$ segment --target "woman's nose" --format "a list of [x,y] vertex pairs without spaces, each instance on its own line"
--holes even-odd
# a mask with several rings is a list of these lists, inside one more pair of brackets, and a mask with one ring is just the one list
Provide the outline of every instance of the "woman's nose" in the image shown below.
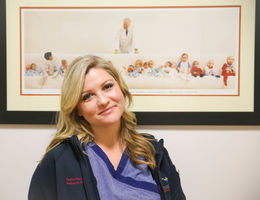
[[98,97],[97,100],[98,105],[102,105],[100,106],[104,105],[107,105],[109,102],[108,97],[105,95],[107,94],[105,94],[101,92],[102,93],[100,93],[96,96]]

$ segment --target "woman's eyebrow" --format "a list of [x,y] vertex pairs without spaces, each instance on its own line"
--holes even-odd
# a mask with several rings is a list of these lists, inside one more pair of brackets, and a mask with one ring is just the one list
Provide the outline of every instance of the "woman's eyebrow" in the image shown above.
[[82,91],[81,94],[88,93],[92,91],[90,90],[84,90],[86,91]]
[[107,82],[112,81],[113,81],[113,79],[109,79],[105,81],[101,84],[102,86],[105,85]]
[[[107,82],[112,81],[115,79],[109,79],[105,81],[99,86],[103,87]],[[88,93],[92,91],[91,88],[90,90],[86,90],[81,92],[81,94]]]

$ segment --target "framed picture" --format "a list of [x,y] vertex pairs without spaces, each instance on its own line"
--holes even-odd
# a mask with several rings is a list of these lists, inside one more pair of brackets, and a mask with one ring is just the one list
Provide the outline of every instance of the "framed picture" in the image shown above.
[[[173,96],[193,95],[218,96],[239,96],[240,58],[241,6],[232,6],[170,7],[108,8],[77,7],[77,8],[20,7],[20,25],[21,61],[20,72],[21,82],[20,87],[21,95],[59,95],[62,81],[68,64],[78,56],[89,54],[100,56],[112,62],[124,78],[132,94],[143,96],[147,95],[158,96],[172,95]],[[230,70],[224,82],[222,75],[222,67],[227,61],[227,57],[230,63]],[[130,26],[124,29],[123,25]],[[229,31],[218,31],[228,29]],[[102,22],[106,19],[106,23]],[[51,55],[49,60],[48,55]]]
[[[59,109],[59,97],[63,76],[70,62],[76,57],[88,54],[93,54],[109,59],[119,71],[127,83],[134,98],[134,104],[130,109],[136,113],[139,125],[260,125],[259,95],[256,91],[259,86],[259,71],[255,66],[259,63],[258,50],[259,13],[257,11],[259,4],[253,0],[244,2],[229,0],[226,5],[220,4],[216,1],[195,1],[189,4],[174,3],[170,2],[166,5],[133,5],[129,4],[116,6],[112,3],[96,7],[89,4],[75,1],[61,3],[54,1],[51,5],[39,2],[34,4],[18,1],[8,2],[1,0],[1,35],[1,80],[0,123],[37,124],[52,124],[56,122],[56,116]],[[130,38],[132,44],[128,47],[123,47],[119,44],[122,37]],[[125,23],[128,27],[126,33]]]

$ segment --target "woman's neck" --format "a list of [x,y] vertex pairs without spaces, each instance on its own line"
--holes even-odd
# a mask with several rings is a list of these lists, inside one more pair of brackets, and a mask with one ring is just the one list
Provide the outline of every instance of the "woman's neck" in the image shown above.
[[113,166],[114,166],[115,171],[116,170],[120,162],[120,160],[124,151],[126,147],[126,144],[122,141],[121,132],[121,126],[120,122],[117,123],[109,126],[103,127],[92,127],[93,132],[95,136],[94,141],[105,153]]
[[110,126],[104,127],[92,127],[95,137],[94,140],[97,145],[110,149],[112,149],[116,147],[118,148],[120,145],[122,148],[122,143],[120,129],[121,131],[120,123],[118,123]]

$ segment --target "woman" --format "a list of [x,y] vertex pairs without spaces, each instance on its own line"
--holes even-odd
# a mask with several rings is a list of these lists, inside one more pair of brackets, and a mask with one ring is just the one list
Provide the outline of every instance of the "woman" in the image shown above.
[[136,132],[136,119],[134,113],[128,111],[125,107],[126,101],[129,106],[133,100],[127,86],[117,71],[111,63],[95,56],[86,56],[75,59],[68,68],[64,78],[61,93],[61,109],[57,126],[57,131],[55,136],[49,145],[44,156],[33,175],[30,186],[29,195],[29,200],[54,199],[67,200],[71,199],[82,200],[80,199],[96,200],[100,199],[105,200],[155,200],[160,199],[175,200],[181,200],[185,199],[180,183],[179,175],[171,161],[166,150],[163,146],[163,140],[157,142],[152,135],[144,134],[140,134]]

